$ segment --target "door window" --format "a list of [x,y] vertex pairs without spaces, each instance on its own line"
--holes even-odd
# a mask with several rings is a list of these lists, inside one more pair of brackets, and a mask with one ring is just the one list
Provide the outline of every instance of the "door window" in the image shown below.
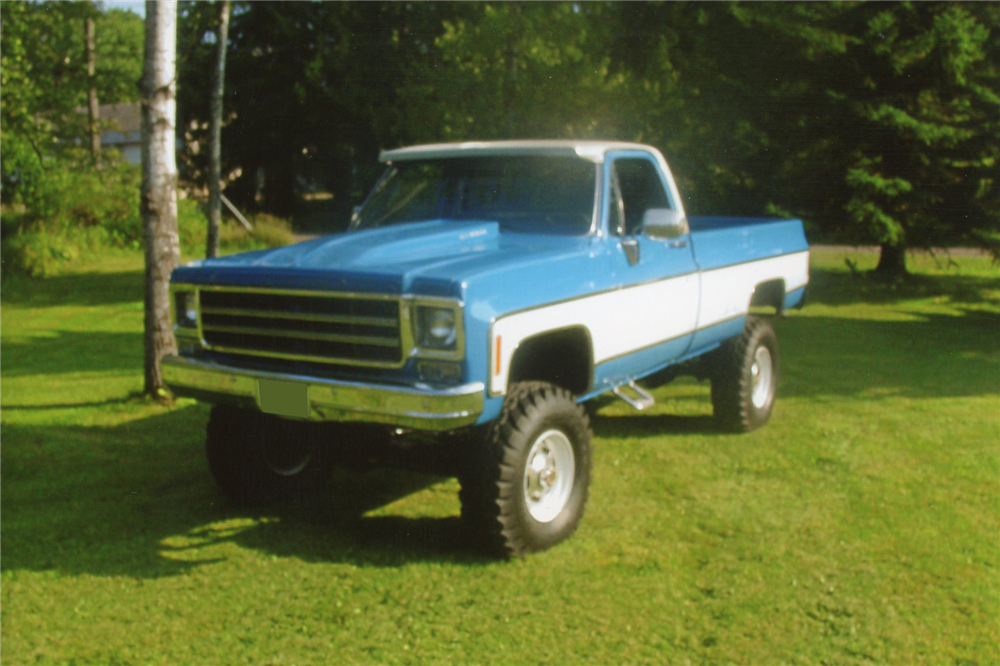
[[[669,208],[669,202],[661,180],[654,164],[649,160],[638,158],[622,158],[614,162],[613,190],[616,189],[618,196],[612,196],[611,224],[609,228],[618,230],[619,235],[632,236],[638,234],[641,230],[643,217],[646,211],[653,208]],[[615,210],[615,203],[620,199],[619,211]]]

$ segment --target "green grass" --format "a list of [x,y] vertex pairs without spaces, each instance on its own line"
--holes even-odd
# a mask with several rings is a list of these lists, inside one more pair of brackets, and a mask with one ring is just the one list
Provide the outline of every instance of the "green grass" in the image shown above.
[[[659,389],[653,413],[636,414],[622,403],[608,403],[595,417],[594,475],[589,510],[576,537],[548,552],[506,563],[479,560],[460,543],[456,481],[402,471],[340,472],[322,497],[254,512],[234,508],[214,487],[202,458],[207,407],[185,400],[169,409],[132,397],[141,387],[141,267],[137,258],[119,257],[62,277],[4,283],[2,333],[2,640],[4,664],[409,664],[440,663],[579,664],[998,664],[1000,656],[1000,272],[985,259],[961,258],[954,267],[914,259],[918,277],[906,286],[879,284],[851,275],[839,253],[815,256],[810,305],[777,325],[784,358],[779,403],[768,427],[743,437],[713,431],[707,385],[685,380]],[[876,257],[852,255],[862,269]]]

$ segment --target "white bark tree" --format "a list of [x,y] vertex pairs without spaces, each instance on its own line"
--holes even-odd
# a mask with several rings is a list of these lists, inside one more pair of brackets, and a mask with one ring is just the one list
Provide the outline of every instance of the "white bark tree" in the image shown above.
[[146,1],[144,69],[142,84],[142,184],[140,205],[145,235],[145,393],[161,399],[165,395],[160,363],[162,357],[177,351],[169,314],[169,279],[179,260],[176,189],[178,177],[175,152],[176,92],[176,26],[177,8],[175,0]]

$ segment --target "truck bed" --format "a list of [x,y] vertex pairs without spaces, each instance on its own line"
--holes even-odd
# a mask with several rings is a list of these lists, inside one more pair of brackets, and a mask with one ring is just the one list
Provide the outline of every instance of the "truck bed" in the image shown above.
[[703,271],[749,261],[808,251],[808,244],[804,235],[801,220],[768,218],[726,217],[689,217],[692,242],[699,266]]

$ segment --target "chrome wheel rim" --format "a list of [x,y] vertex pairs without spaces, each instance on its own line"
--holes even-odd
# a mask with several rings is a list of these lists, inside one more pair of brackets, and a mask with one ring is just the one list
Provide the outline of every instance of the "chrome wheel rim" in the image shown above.
[[755,352],[751,370],[752,390],[751,399],[754,406],[759,409],[765,407],[771,397],[773,376],[773,365],[771,353],[765,346],[759,346]]
[[534,441],[527,456],[524,475],[524,494],[529,513],[534,520],[543,523],[551,522],[564,510],[572,492],[575,475],[575,457],[572,445],[569,439],[563,432],[553,429],[543,433]]

